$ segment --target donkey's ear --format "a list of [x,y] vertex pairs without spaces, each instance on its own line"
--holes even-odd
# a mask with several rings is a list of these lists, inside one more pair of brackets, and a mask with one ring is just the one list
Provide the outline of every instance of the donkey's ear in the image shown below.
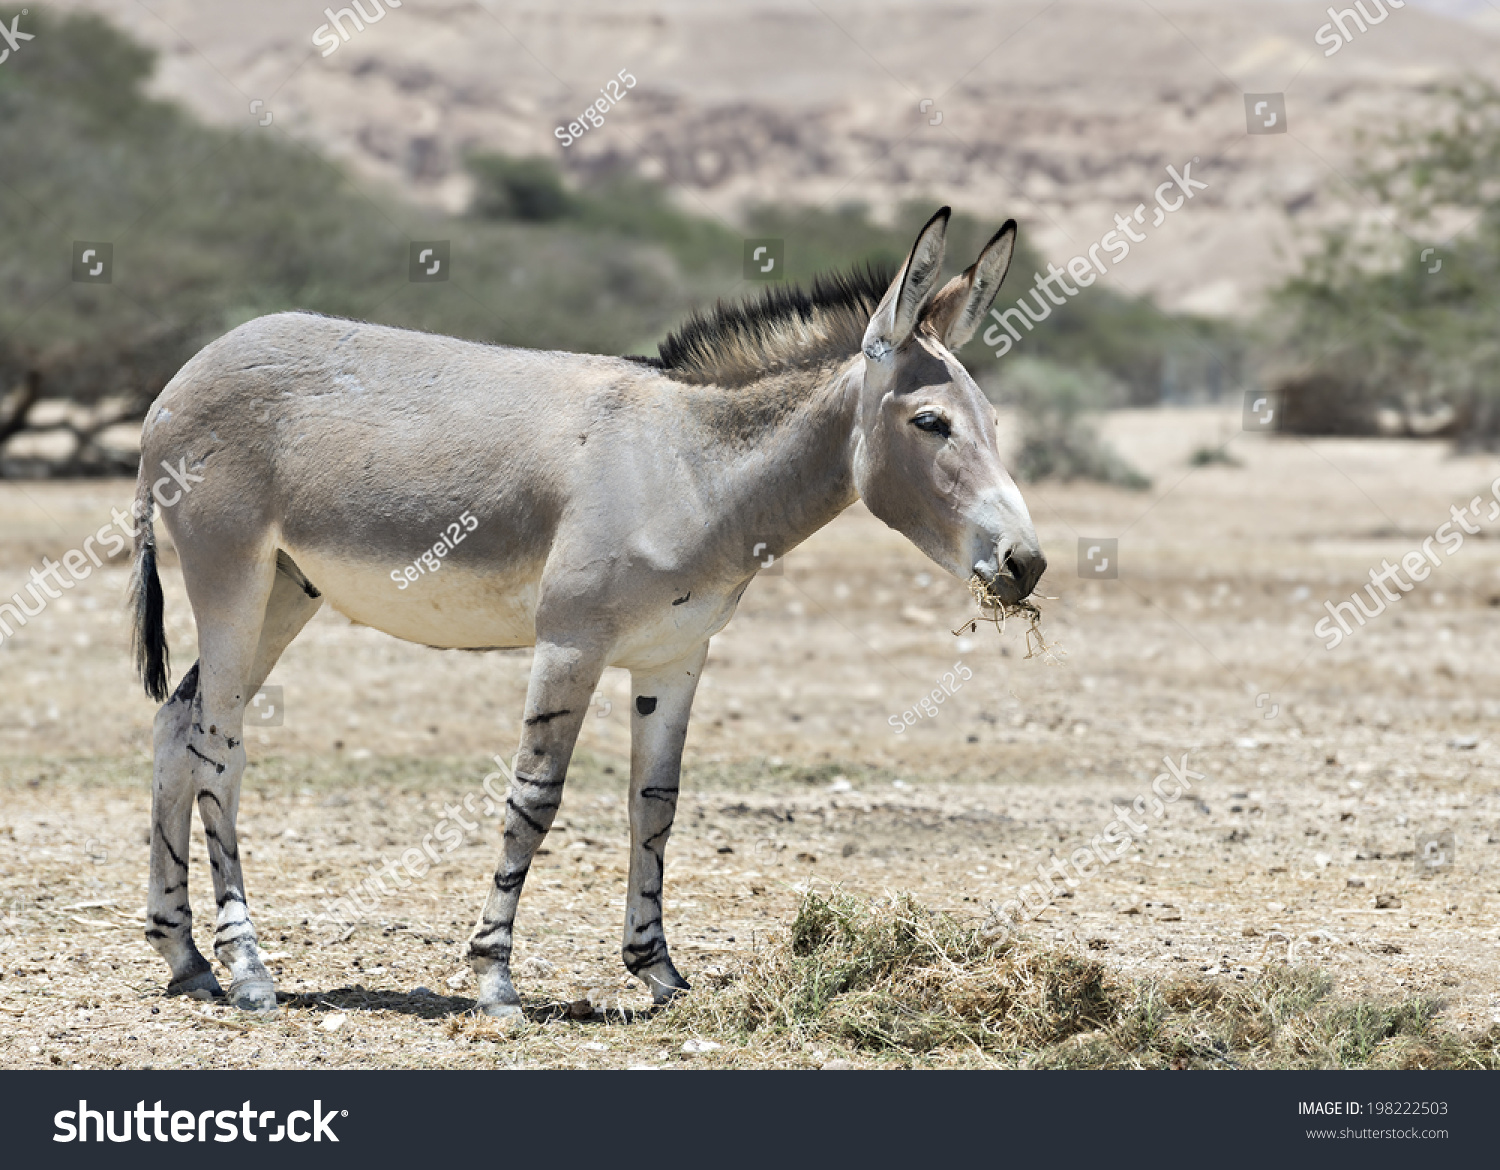
[[922,327],[951,351],[956,351],[969,340],[989,310],[1007,271],[1013,255],[1017,231],[1015,220],[1008,220],[983,249],[973,265],[942,288],[933,299],[922,319]]
[[864,336],[863,347],[867,355],[876,356],[905,344],[911,337],[937,285],[943,261],[945,236],[951,209],[943,206],[922,228],[908,257],[872,316]]

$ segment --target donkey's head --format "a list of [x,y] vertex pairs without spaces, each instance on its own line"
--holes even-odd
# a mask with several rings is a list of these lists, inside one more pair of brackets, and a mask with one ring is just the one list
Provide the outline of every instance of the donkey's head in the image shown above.
[[1046,566],[1030,516],[1015,483],[999,459],[993,410],[954,352],[968,340],[988,312],[1011,260],[1016,234],[1015,221],[1008,221],[983,249],[971,267],[938,290],[949,210],[943,207],[923,228],[908,258],[872,316],[863,339],[864,369],[853,462],[856,487],[871,512],[907,537],[932,559],[964,581],[977,574],[1001,599],[1017,602],[1031,593]]

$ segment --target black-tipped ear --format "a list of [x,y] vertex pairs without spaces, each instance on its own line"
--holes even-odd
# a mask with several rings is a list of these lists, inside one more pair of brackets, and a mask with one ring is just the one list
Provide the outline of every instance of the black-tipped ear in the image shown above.
[[867,353],[898,348],[910,339],[937,286],[943,262],[945,239],[951,208],[944,206],[922,228],[905,263],[897,274],[871,319],[864,338],[864,347]]
[[951,351],[956,351],[970,339],[990,309],[1011,263],[1018,233],[1015,220],[1008,220],[984,247],[973,265],[946,285],[935,295],[922,318],[921,327],[938,339]]

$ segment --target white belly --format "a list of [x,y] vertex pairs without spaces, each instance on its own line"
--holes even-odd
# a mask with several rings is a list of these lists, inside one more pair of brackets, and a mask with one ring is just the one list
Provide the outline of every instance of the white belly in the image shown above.
[[539,586],[535,579],[478,573],[443,562],[437,570],[419,571],[414,582],[404,571],[407,566],[356,562],[305,549],[286,547],[287,552],[332,608],[356,622],[411,642],[441,648],[508,648],[534,645]]

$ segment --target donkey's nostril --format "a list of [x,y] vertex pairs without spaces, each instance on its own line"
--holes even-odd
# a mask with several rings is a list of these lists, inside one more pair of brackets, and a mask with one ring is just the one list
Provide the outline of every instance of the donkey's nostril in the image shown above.
[[1046,568],[1046,558],[1039,553],[1017,555],[1013,552],[1008,552],[1004,558],[1003,566],[1018,588],[1020,596],[1024,598],[1032,592]]

